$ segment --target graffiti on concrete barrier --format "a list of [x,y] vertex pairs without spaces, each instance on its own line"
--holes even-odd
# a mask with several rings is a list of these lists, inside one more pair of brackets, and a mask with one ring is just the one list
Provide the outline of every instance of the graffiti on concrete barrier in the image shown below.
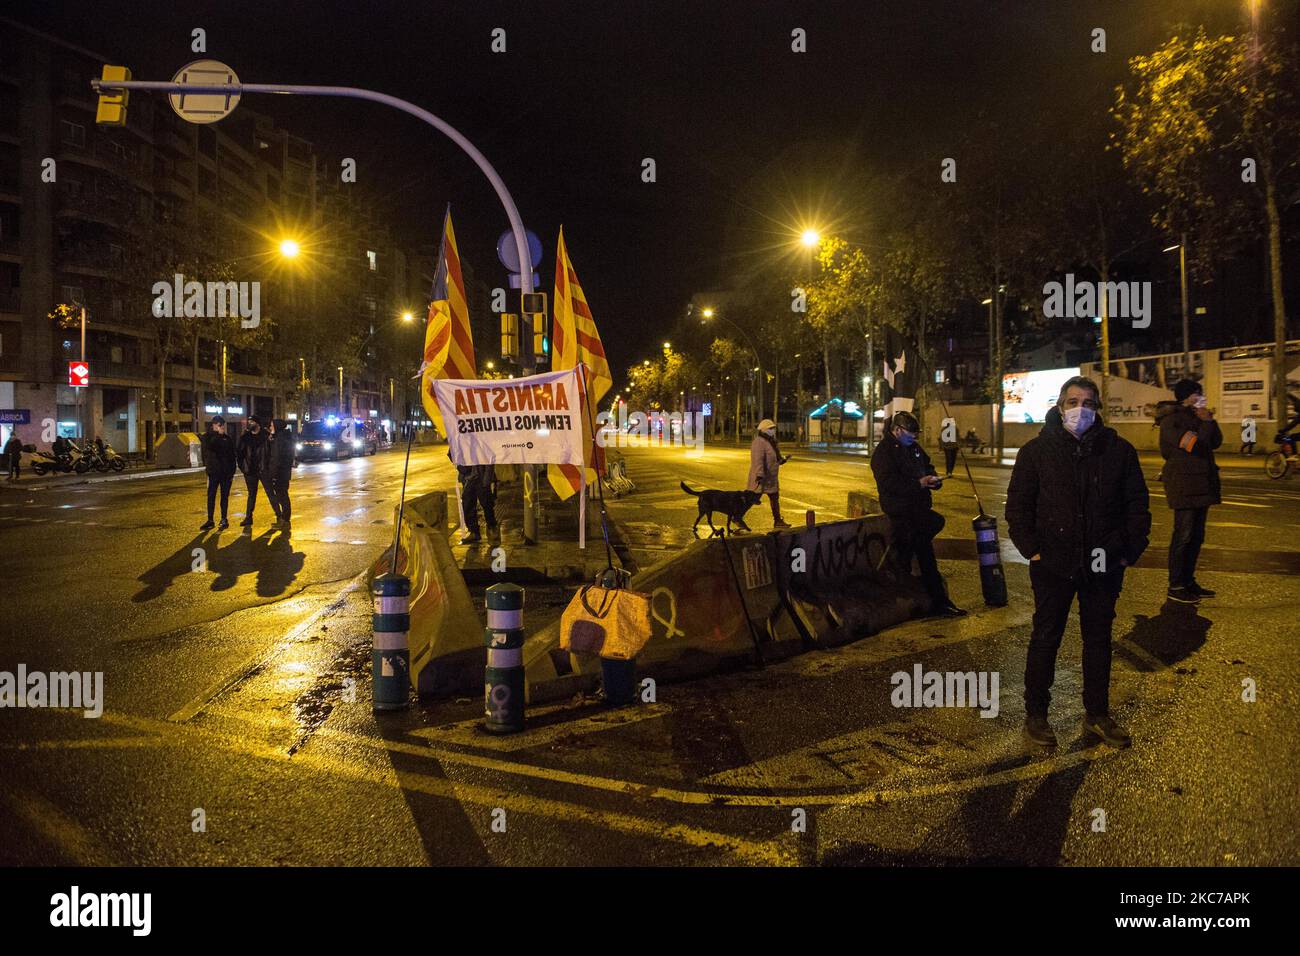
[[[870,527],[866,521],[860,520],[816,527],[811,533],[806,532],[796,538],[811,556],[808,575],[819,581],[835,580],[853,576],[879,572],[887,551],[888,543],[883,533]],[[808,537],[815,539],[809,543]]]
[[[676,597],[670,588],[660,586],[653,591],[651,597],[651,613],[653,618],[665,627],[665,639],[671,639],[677,636],[685,636],[685,632],[677,628],[677,610]],[[666,598],[668,613],[667,617],[662,616],[659,610],[659,599],[662,594]]]

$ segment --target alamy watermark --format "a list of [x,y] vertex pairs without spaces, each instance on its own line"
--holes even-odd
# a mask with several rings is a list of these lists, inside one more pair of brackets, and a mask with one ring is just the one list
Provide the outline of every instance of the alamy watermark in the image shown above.
[[155,317],[198,317],[203,318],[226,317],[239,317],[241,328],[257,328],[260,324],[260,281],[201,282],[193,280],[186,282],[182,274],[175,274],[171,283],[163,281],[156,282],[151,289],[154,299],[152,310]]
[[952,672],[924,671],[921,663],[916,663],[911,673],[899,671],[891,675],[891,683],[895,687],[891,693],[891,703],[895,708],[908,707],[979,707],[981,718],[995,718],[999,713],[1000,672]]
[[85,718],[99,718],[103,711],[103,672],[29,672],[25,664],[19,663],[16,672],[0,671],[0,708],[42,708],[81,709]]
[[643,447],[649,445],[677,445],[703,450],[706,427],[706,416],[701,412],[629,412],[626,405],[620,404],[617,418],[609,411],[601,411],[596,416],[597,431],[595,438],[599,447]]
[[1132,327],[1142,329],[1150,327],[1152,308],[1152,284],[1148,282],[1108,282],[1076,281],[1073,273],[1065,274],[1064,282],[1050,281],[1043,286],[1044,302],[1043,312],[1046,318],[1083,318],[1100,319],[1103,300],[1106,305],[1105,313],[1108,319],[1132,319]]

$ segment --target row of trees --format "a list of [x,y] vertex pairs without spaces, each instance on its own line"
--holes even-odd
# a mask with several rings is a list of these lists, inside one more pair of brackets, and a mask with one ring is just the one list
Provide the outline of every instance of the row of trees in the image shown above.
[[[873,381],[865,396],[873,402],[882,327],[891,324],[917,343],[927,370],[934,367],[935,343],[952,336],[969,340],[986,334],[978,303],[992,301],[987,397],[999,402],[1001,373],[1021,338],[1051,327],[1043,312],[1043,283],[1068,272],[1102,282],[1149,273],[1169,244],[1184,243],[1192,282],[1211,282],[1231,259],[1263,254],[1273,317],[1275,407],[1286,410],[1284,260],[1288,211],[1300,198],[1300,55],[1279,21],[1257,31],[1211,36],[1203,29],[1182,28],[1150,54],[1131,58],[1124,81],[1114,89],[1080,90],[1077,103],[1041,107],[1030,128],[1016,129],[990,118],[962,141],[950,180],[940,179],[932,157],[914,169],[890,175],[865,173],[840,187],[840,226],[827,229],[810,260],[791,257],[750,270],[736,269],[724,315],[744,333],[701,322],[695,310],[672,333],[674,352],[630,370],[627,398],[638,407],[678,407],[693,388],[738,398],[745,390],[751,408],[764,387],[778,386],[762,404],[777,409],[781,374],[796,373],[795,418],[810,410],[802,372],[819,372],[824,396],[855,397],[854,368],[865,368]],[[1111,326],[1103,296],[1098,346],[1104,369],[1109,370]],[[745,377],[754,364],[751,341],[763,372]]]

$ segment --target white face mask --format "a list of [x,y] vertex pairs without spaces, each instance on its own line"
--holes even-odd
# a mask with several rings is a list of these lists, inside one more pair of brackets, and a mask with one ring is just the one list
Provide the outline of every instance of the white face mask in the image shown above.
[[1063,424],[1068,431],[1076,437],[1081,436],[1093,425],[1096,415],[1094,410],[1085,406],[1080,406],[1063,410],[1062,415]]

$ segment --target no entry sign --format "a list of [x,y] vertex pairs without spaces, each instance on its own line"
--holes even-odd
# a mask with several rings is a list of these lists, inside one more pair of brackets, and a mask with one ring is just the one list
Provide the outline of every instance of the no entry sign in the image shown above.
[[89,383],[89,370],[88,363],[81,361],[70,361],[68,368],[68,385],[76,387],[88,387]]

